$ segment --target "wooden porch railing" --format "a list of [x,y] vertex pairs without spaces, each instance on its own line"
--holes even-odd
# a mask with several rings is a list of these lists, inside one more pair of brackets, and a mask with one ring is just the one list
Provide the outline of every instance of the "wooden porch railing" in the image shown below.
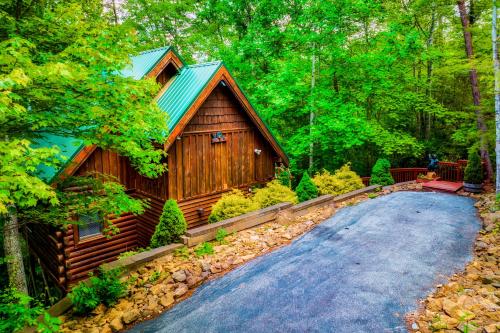
[[[458,182],[463,180],[465,166],[467,165],[467,160],[460,160],[456,162],[439,162],[439,167],[436,172],[441,180]],[[419,174],[427,174],[427,168],[419,167],[421,168],[394,168],[390,169],[391,174],[394,179],[396,183],[410,181],[417,179]],[[362,180],[365,186],[368,186],[370,181],[370,177],[362,177]]]

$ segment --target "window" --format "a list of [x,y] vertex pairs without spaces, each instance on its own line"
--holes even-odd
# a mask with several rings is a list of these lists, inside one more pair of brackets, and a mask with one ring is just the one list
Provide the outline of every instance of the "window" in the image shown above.
[[98,212],[92,212],[79,216],[78,235],[80,239],[88,238],[93,236],[100,235],[102,231],[102,218]]

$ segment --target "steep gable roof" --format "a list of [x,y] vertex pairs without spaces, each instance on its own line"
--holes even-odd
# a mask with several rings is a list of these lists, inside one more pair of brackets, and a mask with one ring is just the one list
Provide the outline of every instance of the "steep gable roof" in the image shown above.
[[122,76],[131,77],[136,80],[139,80],[146,76],[161,60],[172,48],[170,46],[155,49],[142,52],[139,55],[131,57],[131,65],[120,72]]

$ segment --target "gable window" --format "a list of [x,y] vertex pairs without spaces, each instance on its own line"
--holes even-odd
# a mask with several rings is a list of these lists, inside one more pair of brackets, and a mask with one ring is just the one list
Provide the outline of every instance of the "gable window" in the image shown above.
[[78,235],[81,240],[83,239],[101,235],[102,231],[103,221],[101,214],[98,212],[88,212],[90,213],[83,214],[79,216]]

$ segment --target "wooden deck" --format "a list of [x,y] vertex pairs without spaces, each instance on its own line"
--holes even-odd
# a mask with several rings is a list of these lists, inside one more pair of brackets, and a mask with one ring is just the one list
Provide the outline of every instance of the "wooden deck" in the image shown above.
[[433,180],[435,181],[431,181],[421,184],[423,185],[423,189],[433,191],[438,191],[442,192],[455,193],[460,190],[463,186],[463,182],[456,182],[437,180]]

